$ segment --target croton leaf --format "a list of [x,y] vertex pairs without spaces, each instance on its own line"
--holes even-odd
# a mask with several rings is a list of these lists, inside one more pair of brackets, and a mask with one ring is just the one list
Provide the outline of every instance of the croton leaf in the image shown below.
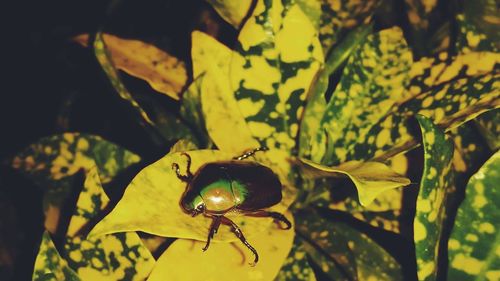
[[88,229],[89,224],[95,222],[99,217],[100,212],[104,210],[109,203],[109,200],[102,187],[96,167],[90,170],[85,181],[84,185],[77,202],[76,208],[69,224],[64,246],[64,256],[68,262],[69,266],[75,271],[82,280],[145,280],[150,273],[155,263],[154,259],[139,237],[135,232],[119,233],[102,236],[97,238],[86,239],[84,227]]
[[[334,92],[321,121],[321,127],[312,143],[312,160],[331,165],[336,165],[347,160],[347,153],[352,150],[356,143],[360,140],[372,137],[372,143],[380,144],[383,136],[377,139],[368,134],[373,124],[388,114],[392,106],[408,97],[409,93],[403,90],[410,83],[409,70],[413,61],[411,53],[404,39],[402,31],[398,28],[392,28],[371,35],[365,38],[364,43],[358,46],[349,59],[348,64],[344,69],[342,77]],[[388,125],[392,124],[384,124],[384,128]]]
[[[215,39],[204,33],[195,31],[192,35],[193,49],[192,48],[193,70],[195,77],[204,73],[203,79],[200,83],[201,93],[201,104],[204,120],[209,136],[215,143],[219,149],[230,152],[238,153],[251,148],[255,148],[259,146],[258,142],[254,139],[244,119],[239,110],[228,80],[229,74],[229,63],[231,59],[231,50],[219,42]],[[231,137],[228,137],[228,132],[231,132]]]
[[75,272],[70,268],[65,260],[61,258],[59,254],[57,249],[51,239],[49,232],[46,231],[43,235],[38,253],[36,258],[32,280],[35,281],[79,281],[81,280]]
[[258,1],[252,15],[244,25],[239,35],[237,50],[231,57],[230,80],[239,109],[243,115],[252,134],[263,146],[280,149],[291,154],[296,145],[295,138],[298,132],[298,123],[302,115],[305,99],[311,83],[324,60],[317,32],[314,27],[298,6],[293,2],[274,0],[270,1]]
[[[299,213],[296,217],[298,235],[312,247],[306,247],[308,253],[314,262],[319,262],[318,267],[334,280],[401,280],[402,278],[400,266],[394,258],[380,246],[365,234],[353,229],[346,224],[325,219],[321,215],[308,211]],[[338,269],[332,268],[332,264],[342,269]],[[326,259],[317,259],[321,256],[326,256]],[[334,261],[334,263],[325,263],[325,261]]]
[[[122,70],[130,75],[146,81],[155,90],[177,100],[179,99],[179,95],[187,80],[187,73],[184,63],[173,56],[158,48],[153,45],[137,40],[125,39],[109,34],[102,33],[102,39],[105,43],[111,57],[113,63],[116,68]],[[88,34],[83,34],[74,38],[74,40],[87,47],[89,38]]]
[[[163,281],[167,277],[173,280],[250,280],[273,280],[284,262],[292,246],[295,231],[281,229],[274,225],[257,235],[246,232],[247,239],[259,253],[259,262],[254,266],[249,265],[253,260],[253,254],[239,242],[229,243],[213,243],[207,251],[203,252],[202,249],[205,243],[197,241],[181,239],[176,240],[164,253],[159,259],[148,281]],[[291,212],[285,215],[292,219]],[[199,270],[193,270],[193,265],[195,265]]]
[[395,172],[386,165],[379,162],[366,162],[354,161],[346,162],[336,167],[329,167],[318,164],[306,159],[301,159],[300,161],[305,164],[305,170],[306,176],[319,177],[333,177],[346,176],[350,178],[355,185],[358,191],[358,195],[361,205],[366,206],[370,204],[377,196],[387,190],[409,185],[412,182],[407,178]]
[[431,37],[434,32],[439,32],[441,26],[440,25],[445,23],[445,19],[440,12],[439,5],[441,1],[437,0],[430,1],[422,0],[405,0],[407,17],[410,25],[409,35],[414,52],[420,55],[428,49],[429,37]]
[[453,143],[451,139],[447,138],[443,131],[434,125],[430,119],[423,116],[417,115],[417,119],[421,127],[424,152],[424,169],[421,180],[420,188],[417,200],[415,217],[414,222],[414,238],[416,253],[419,280],[435,280],[437,272],[438,255],[437,255],[443,228],[443,224],[446,214],[446,203],[447,193],[451,191],[452,186],[453,175],[452,171]]
[[485,34],[480,32],[476,26],[472,22],[467,20],[463,14],[458,14],[456,20],[458,25],[459,31],[455,45],[456,49],[461,53],[468,53],[472,51],[485,51],[498,52],[498,46]]
[[449,263],[448,276],[449,280],[497,280],[500,276],[498,269],[500,265],[499,248],[500,250],[500,235],[497,229],[499,226],[500,217],[498,210],[500,207],[500,193],[498,187],[498,182],[500,182],[500,152],[496,152],[471,179],[468,184],[466,190],[466,196],[459,209],[455,220],[455,224],[448,244],[449,258]]
[[124,100],[130,107],[129,107],[139,125],[141,125],[155,143],[161,144],[163,140],[157,129],[155,124],[147,113],[136,100],[123,84],[112,60],[111,56],[105,43],[101,32],[98,32],[95,37],[93,46],[95,55],[98,61],[120,98]]
[[338,0],[334,1],[324,0],[297,0],[297,2],[319,32],[319,37],[325,54],[329,53],[332,47],[350,30],[360,25],[368,23],[371,19],[377,7],[383,1],[377,0],[360,1],[350,0]]
[[399,106],[394,108],[392,112],[374,124],[367,134],[368,138],[358,141],[353,150],[346,153],[349,159],[367,158],[371,157],[375,160],[382,161],[416,146],[417,142],[410,133],[412,125],[408,118],[418,113],[430,118],[438,125],[448,131],[474,118],[483,113],[500,106],[500,90],[498,86],[500,75],[495,69],[495,65],[500,61],[500,56],[493,53],[484,52],[478,53],[474,52],[452,58],[443,53],[433,58],[425,58],[413,64],[411,71],[412,81],[408,91],[413,94],[410,98],[401,102]]
[[[179,153],[169,154],[142,170],[132,181],[127,188],[122,199],[118,203],[110,214],[97,224],[90,234],[94,236],[119,232],[136,231],[141,231],[160,236],[192,239],[206,241],[211,222],[209,218],[202,216],[192,217],[183,211],[180,205],[180,201],[186,188],[186,183],[180,180],[172,168],[172,164],[178,163],[182,172],[186,171],[187,157]],[[271,223],[270,219],[240,216],[228,212],[227,216],[240,226],[243,232],[249,236],[265,231]],[[212,150],[199,150],[188,152],[192,160],[191,169],[193,173],[204,164],[210,162],[230,160],[235,156],[226,152]],[[284,212],[294,199],[290,191],[291,187],[284,185],[283,200],[270,209],[280,212]],[[223,228],[215,236],[213,241],[235,241],[239,239],[228,229]]]
[[59,220],[59,210],[75,186],[81,186],[81,182],[77,182],[79,170],[88,171],[97,164],[103,185],[107,184],[119,173],[131,165],[140,161],[140,157],[116,145],[96,136],[77,133],[67,133],[43,138],[24,150],[12,159],[11,165],[31,179],[41,187],[47,187],[44,191],[44,208],[46,216],[45,227],[54,234]]
[[217,12],[220,16],[234,27],[238,29],[241,25],[243,20],[248,13],[252,3],[252,0],[242,0],[238,1],[224,0],[207,0]]
[[328,87],[330,75],[337,70],[356,48],[360,44],[364,42],[366,36],[372,32],[372,25],[364,25],[353,30],[337,45],[327,57],[324,67],[321,69],[308,93],[307,102],[301,122],[299,133],[299,156],[302,157],[310,158],[311,138],[315,136],[319,129],[321,124],[320,124],[327,107],[327,102],[325,96]]
[[469,22],[475,26],[480,33],[486,34],[491,41],[495,43],[497,49],[500,48],[500,34],[498,31],[500,28],[500,17],[498,13],[498,2],[494,0],[479,0],[472,2],[464,2],[464,9],[465,20]]
[[276,281],[285,281],[289,280],[306,281],[316,281],[315,275],[310,265],[306,254],[302,240],[299,236],[295,236],[294,242],[289,254],[281,268],[279,273],[275,280]]

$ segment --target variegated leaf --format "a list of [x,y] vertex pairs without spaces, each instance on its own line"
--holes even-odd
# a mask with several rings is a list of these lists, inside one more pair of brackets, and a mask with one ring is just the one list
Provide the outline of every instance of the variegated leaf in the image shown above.
[[44,201],[44,208],[46,216],[45,226],[50,232],[55,233],[59,219],[60,208],[74,188],[82,186],[78,175],[79,170],[88,171],[93,167],[97,165],[104,186],[120,172],[131,165],[140,161],[140,157],[114,144],[95,136],[76,133],[65,133],[65,134],[48,137],[42,139],[27,148],[12,159],[11,165],[20,171],[40,186],[45,188]]
[[392,107],[397,105],[399,101],[403,100],[410,94],[403,90],[410,82],[409,71],[413,56],[405,43],[401,29],[393,28],[368,36],[363,44],[359,45],[357,49],[349,59],[348,64],[344,69],[342,77],[329,102],[318,131],[312,147],[312,160],[330,165],[337,165],[349,159],[347,155],[359,141],[371,137],[369,132],[374,123],[386,116],[390,111]]
[[480,32],[476,26],[470,21],[467,21],[464,14],[459,14],[456,19],[459,27],[459,32],[458,37],[455,44],[458,52],[463,53],[468,53],[472,51],[480,52],[483,51],[498,52],[498,45],[491,41],[491,38],[488,38],[486,34]]
[[83,189],[78,199],[75,211],[70,221],[64,245],[64,255],[70,267],[77,272],[78,276],[83,280],[145,280],[150,273],[155,263],[154,259],[137,234],[133,232],[112,234],[93,239],[88,239],[85,237],[90,223],[95,223],[95,219],[99,218],[99,214],[104,210],[109,203],[109,200],[102,187],[96,167],[90,170],[85,181]]
[[[105,44],[111,58],[112,62],[116,68],[122,70],[128,74],[146,81],[153,89],[174,99],[178,100],[182,89],[187,81],[187,75],[184,63],[173,56],[154,46],[138,40],[125,39],[109,34],[102,33],[102,39]],[[86,33],[73,38],[74,40],[87,47],[89,37]],[[104,62],[100,60],[101,64]]]
[[291,280],[304,281],[316,281],[315,275],[308,261],[302,240],[299,236],[295,236],[294,242],[290,252],[283,265],[278,275],[275,279],[275,281],[287,281]]
[[366,24],[370,21],[378,6],[383,1],[377,0],[360,1],[350,0],[298,0],[296,1],[314,25],[319,30],[319,37],[325,54],[329,53],[332,47],[349,31],[360,25]]
[[[400,266],[392,256],[365,234],[351,228],[345,224],[324,219],[317,214],[306,212],[302,212],[296,217],[297,221],[297,230],[300,236],[308,242],[319,255],[327,256],[320,259],[312,259],[316,262],[323,261],[317,266],[321,269],[334,280],[340,279],[353,280],[401,280],[402,278]],[[331,268],[333,264],[337,266],[341,266],[340,275],[338,273],[339,269]],[[334,263],[328,263],[334,259]]]
[[231,85],[238,103],[238,107],[243,115],[253,136],[263,145],[271,148],[275,148],[295,154],[296,144],[295,140],[298,130],[298,123],[302,115],[307,93],[315,75],[323,61],[323,56],[317,33],[314,27],[296,4],[292,2],[272,0],[273,1],[258,1],[253,13],[243,27],[238,37],[239,45],[231,60],[230,77]]
[[448,280],[498,280],[500,277],[500,257],[499,253],[500,249],[500,235],[498,231],[500,219],[498,212],[500,200],[500,194],[498,186],[498,182],[500,182],[500,153],[496,152],[471,179],[467,185],[466,196],[459,209],[448,245],[449,251],[449,259]]
[[446,201],[447,195],[454,188],[453,183],[452,161],[453,153],[453,142],[445,136],[444,132],[433,124],[431,119],[418,115],[417,119],[421,127],[424,152],[424,169],[421,181],[416,207],[416,212],[414,222],[414,236],[419,280],[436,280],[438,265],[438,257],[440,242],[442,236],[443,224],[446,214]]
[[482,134],[487,142],[490,149],[494,151],[500,149],[500,110],[496,109],[485,113],[481,115],[476,119],[475,119],[477,126],[479,130]]
[[61,258],[52,240],[48,231],[46,231],[43,235],[34,266],[34,270],[32,280],[35,281],[79,281],[81,280],[75,272],[70,268],[65,260]]
[[500,74],[495,71],[495,65],[500,57],[493,53],[469,53],[452,59],[447,63],[447,56],[442,54],[434,58],[425,58],[413,64],[411,72],[413,77],[409,90],[411,97],[402,103],[389,114],[373,125],[367,134],[368,138],[359,141],[347,155],[347,159],[364,159],[372,157],[376,160],[382,161],[414,147],[417,143],[410,133],[411,125],[408,121],[410,117],[418,113],[432,119],[434,123],[448,131],[476,117],[480,114],[500,106],[500,87],[498,87]]

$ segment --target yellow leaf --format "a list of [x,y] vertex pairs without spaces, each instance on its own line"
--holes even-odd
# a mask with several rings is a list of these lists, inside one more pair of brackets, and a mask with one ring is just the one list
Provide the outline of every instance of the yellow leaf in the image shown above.
[[[185,172],[187,158],[179,153],[167,155],[144,169],[135,177],[127,188],[123,197],[109,214],[95,226],[89,235],[94,236],[119,232],[136,231],[141,231],[160,236],[193,239],[203,241],[207,239],[208,232],[212,219],[200,215],[193,217],[183,211],[180,205],[180,201],[186,188],[186,183],[178,179],[172,168],[172,163],[178,163],[183,174]],[[235,213],[230,213],[226,216],[239,225],[244,233],[256,234],[267,229],[272,220],[267,218],[260,218],[243,216]],[[191,172],[194,173],[205,163],[232,159],[235,155],[215,150],[198,150],[188,152],[192,159]],[[293,201],[289,197],[294,194],[288,191],[293,188],[285,185],[283,192],[284,197],[281,202],[269,209],[283,213]],[[234,241],[238,240],[230,230],[223,228],[215,236],[213,241]]]
[[[261,260],[252,268],[248,263],[254,260],[252,253],[238,241],[233,243],[213,243],[205,253],[201,249],[205,243],[189,240],[178,239],[169,247],[159,259],[148,280],[148,281],[179,280],[204,280],[208,281],[241,280],[274,280],[286,258],[292,246],[294,235],[294,229],[286,230],[279,229],[274,225],[263,232],[252,237],[249,232],[244,233],[250,237],[249,242],[255,247],[259,254]],[[288,212],[287,217],[292,219],[292,215]],[[195,265],[197,270],[192,270]]]
[[358,191],[358,195],[361,205],[366,206],[373,202],[374,199],[383,192],[387,190],[409,185],[412,182],[407,178],[393,171],[391,168],[384,164],[379,162],[372,162],[350,161],[342,164],[336,167],[329,167],[318,164],[306,159],[299,159],[304,165],[306,174],[313,177],[329,177],[348,176],[355,185]]
[[240,112],[232,90],[228,81],[229,73],[229,65],[231,58],[231,50],[210,36],[201,32],[196,31],[192,33],[192,46],[193,70],[195,78],[205,72],[201,87],[202,110],[205,118],[205,122],[208,133],[219,149],[234,153],[240,153],[245,150],[255,148],[260,146],[258,142],[253,138],[241,113]]
[[[137,40],[123,39],[113,35],[107,34],[103,34],[103,38],[110,53],[114,64],[118,69],[122,70],[131,75],[147,81],[154,90],[167,95],[176,100],[179,100],[179,95],[187,80],[187,75],[184,63],[166,52],[152,45]],[[74,38],[74,40],[87,47],[89,35],[83,34]]]

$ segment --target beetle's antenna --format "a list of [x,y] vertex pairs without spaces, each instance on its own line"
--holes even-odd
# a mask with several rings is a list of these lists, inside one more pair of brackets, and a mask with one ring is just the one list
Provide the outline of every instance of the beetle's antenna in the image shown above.
[[256,152],[261,151],[268,151],[269,149],[267,147],[263,146],[254,149],[239,156],[232,158],[235,160],[243,160],[254,155]]

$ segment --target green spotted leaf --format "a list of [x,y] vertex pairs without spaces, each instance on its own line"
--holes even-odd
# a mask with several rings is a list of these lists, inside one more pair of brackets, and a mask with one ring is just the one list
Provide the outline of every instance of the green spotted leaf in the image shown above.
[[489,39],[486,34],[482,33],[471,21],[467,21],[464,14],[458,14],[456,20],[458,25],[459,31],[458,37],[456,41],[455,46],[458,52],[463,53],[468,53],[472,51],[480,52],[481,51],[485,51],[498,52],[499,46],[492,41],[490,37]]
[[90,170],[85,181],[84,186],[77,201],[76,208],[69,224],[64,246],[64,256],[70,266],[78,275],[83,280],[145,280],[153,268],[155,261],[148,249],[144,246],[137,233],[132,232],[112,234],[97,238],[87,238],[85,237],[89,230],[89,223],[95,222],[95,219],[99,218],[100,212],[104,210],[108,204],[109,200],[102,187],[96,167],[95,168]]
[[[427,53],[429,42],[428,38],[433,35],[434,32],[439,31],[439,28],[445,23],[447,18],[442,15],[439,8],[440,2],[444,2],[446,1],[435,0],[431,1],[423,0],[405,0],[406,13],[410,25],[409,32],[410,42],[414,50],[414,52],[420,55]],[[447,30],[447,36],[448,40],[441,40],[449,43],[449,30]]]
[[374,157],[373,160],[382,161],[416,146],[417,142],[410,133],[412,127],[409,117],[419,114],[427,117],[446,131],[453,129],[485,112],[500,106],[500,90],[498,86],[500,74],[494,69],[500,58],[496,53],[481,52],[483,53],[471,53],[447,59],[447,55],[441,54],[433,58],[425,58],[413,64],[411,71],[412,80],[409,89],[411,97],[392,110],[389,114],[373,125],[367,134],[368,138],[361,139],[347,155],[347,159],[367,158]]
[[392,256],[365,234],[353,229],[346,224],[325,219],[316,213],[308,212],[302,212],[296,216],[297,226],[297,232],[301,238],[309,244],[306,248],[308,254],[316,255],[316,258],[312,257],[312,259],[324,273],[333,280],[402,280],[402,274],[400,266]]
[[466,189],[466,196],[458,211],[451,236],[448,242],[449,259],[448,280],[496,280],[500,277],[498,269],[500,268],[500,258],[498,253],[500,248],[500,235],[497,229],[499,226],[500,217],[498,213],[500,206],[500,193],[498,189],[498,182],[500,182],[500,153],[496,152],[470,180]]
[[500,48],[500,17],[498,13],[498,2],[494,0],[479,0],[474,2],[468,1],[464,2],[464,11],[465,21],[469,22],[477,28],[478,32],[484,34],[496,45],[496,49]]
[[252,0],[241,0],[237,1],[227,0],[207,0],[217,12],[220,16],[234,27],[238,29],[241,25],[243,20],[248,13],[252,3]]
[[305,281],[315,281],[316,278],[312,269],[308,261],[302,240],[297,236],[296,236],[291,250],[280,271],[278,275],[275,279],[275,281],[286,281],[290,280]]
[[354,161],[346,162],[339,166],[333,167],[324,166],[305,159],[300,159],[304,166],[305,175],[315,177],[332,177],[347,176],[354,184],[357,190],[360,203],[364,206],[371,204],[376,197],[385,191],[410,184],[410,180],[407,178],[395,172],[386,165],[379,162],[362,162]]
[[422,176],[416,207],[416,212],[414,222],[414,236],[419,280],[435,280],[437,272],[438,256],[439,249],[443,228],[443,224],[446,214],[446,206],[447,194],[452,191],[453,185],[452,159],[454,147],[451,139],[447,138],[443,131],[434,125],[431,119],[418,115],[417,119],[421,127],[424,152],[424,170]]
[[[404,40],[402,31],[398,28],[392,28],[371,35],[366,38],[363,44],[359,45],[350,57],[347,65],[344,69],[342,77],[334,92],[321,121],[321,127],[312,143],[312,160],[330,165],[337,165],[347,160],[347,155],[359,141],[371,137],[368,133],[376,121],[381,119],[390,112],[391,107],[396,106],[398,102],[409,95],[403,90],[410,82],[409,71],[412,61],[412,55]],[[383,124],[387,127],[392,124]],[[377,141],[369,139],[373,142]]]
[[61,258],[47,230],[43,235],[34,266],[34,270],[32,280],[35,281],[79,281],[81,280],[75,272],[70,268],[65,260]]
[[273,1],[258,1],[252,15],[244,25],[239,35],[238,40],[237,52],[233,53],[231,60],[230,75],[231,86],[233,90],[240,110],[252,134],[261,144],[271,148],[277,148],[290,153],[295,149],[299,123],[303,110],[307,93],[312,82],[324,59],[316,30],[297,4],[286,1],[271,0]]
[[158,144],[161,144],[163,140],[160,133],[157,130],[156,125],[136,100],[126,88],[122,82],[109,54],[101,32],[97,32],[93,46],[95,55],[97,59],[120,98],[124,100],[130,107],[139,125],[141,125],[150,136],[153,141]]
[[296,0],[298,4],[319,32],[319,37],[325,54],[329,53],[332,47],[348,32],[356,27],[370,22],[373,15],[379,5],[383,1],[377,0],[360,1],[350,0],[340,0],[336,1],[320,0]]
[[58,225],[60,209],[72,191],[81,186],[82,180],[79,171],[89,171],[94,165],[98,167],[102,182],[105,186],[119,173],[131,165],[140,161],[140,157],[116,145],[96,136],[77,133],[67,133],[43,138],[20,153],[11,160],[11,165],[32,180],[38,185],[45,188],[44,193],[44,210],[46,215],[45,228],[54,233]]
[[299,156],[306,158],[310,158],[311,150],[311,138],[315,136],[319,129],[321,120],[327,107],[327,103],[325,97],[325,93],[328,87],[330,75],[338,69],[349,57],[359,44],[364,42],[366,36],[372,32],[372,25],[364,25],[353,30],[336,46],[328,56],[326,60],[325,65],[316,78],[308,94],[308,99],[300,125],[299,148]]

